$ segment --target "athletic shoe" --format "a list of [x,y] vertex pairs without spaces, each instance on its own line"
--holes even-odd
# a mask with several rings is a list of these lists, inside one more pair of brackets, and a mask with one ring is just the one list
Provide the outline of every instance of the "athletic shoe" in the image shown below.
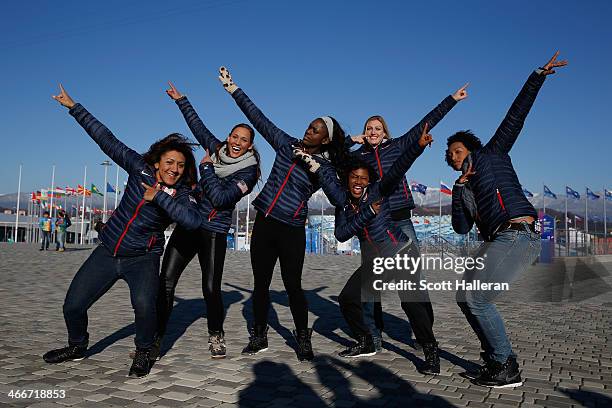
[[342,351],[339,354],[340,357],[348,358],[352,358],[372,356],[376,354],[376,352],[372,337],[373,336],[369,335],[360,336],[358,342],[353,344]]
[[209,332],[209,338],[208,342],[209,344],[209,349],[211,353],[211,357],[216,359],[225,358],[226,356],[226,346],[224,338],[224,331],[219,331],[217,332]]
[[86,343],[83,345],[74,345],[52,350],[44,354],[43,357],[44,361],[51,364],[61,363],[67,361],[79,361],[85,358],[85,353],[87,349],[88,344]]
[[491,359],[486,352],[481,352],[480,354],[483,364],[479,366],[476,370],[471,370],[460,373],[460,376],[472,380],[479,378],[487,374],[486,372],[490,366]]
[[431,375],[435,375],[440,373],[440,363],[438,345],[437,341],[432,343],[426,343],[422,344],[422,346],[425,358],[425,363],[417,370],[422,374]]
[[305,329],[295,330],[293,332],[297,342],[297,356],[300,361],[311,361],[314,357],[311,341],[312,333],[312,328]]
[[242,350],[242,354],[253,355],[268,349],[268,343],[267,336],[268,326],[255,326],[250,332],[249,342],[247,346]]
[[515,357],[511,356],[503,364],[493,360],[488,366],[490,366],[482,376],[472,380],[474,384],[496,388],[504,388],[517,387],[522,385],[522,381],[518,364],[516,361]]
[[[150,349],[150,353],[149,353],[151,361],[155,361],[160,360],[161,357],[160,354],[162,338],[156,336],[153,344]],[[134,359],[136,354],[135,350],[131,351],[130,350],[129,357],[130,359]]]
[[152,364],[151,360],[150,349],[138,349],[137,347],[133,362],[129,372],[129,376],[142,377],[148,375],[150,371]]

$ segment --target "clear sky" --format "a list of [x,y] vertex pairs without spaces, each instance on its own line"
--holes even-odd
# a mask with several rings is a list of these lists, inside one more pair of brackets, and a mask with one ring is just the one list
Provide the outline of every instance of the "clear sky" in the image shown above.
[[[456,130],[470,128],[485,142],[490,138],[531,70],[545,63],[557,48],[570,65],[547,79],[511,156],[524,187],[540,192],[542,181],[560,195],[566,183],[583,193],[585,184],[599,192],[604,184],[612,188],[611,96],[612,6],[609,1],[502,2],[470,1],[409,2],[405,1],[247,1],[225,0],[168,2],[157,1],[129,2],[112,0],[101,2],[1,2],[0,48],[3,98],[0,113],[0,138],[2,151],[0,193],[16,192],[18,164],[23,163],[22,192],[50,186],[51,166],[55,163],[58,186],[82,184],[83,166],[88,165],[88,182],[103,185],[103,153],[58,103],[50,99],[59,82],[126,144],[143,152],[153,141],[175,131],[191,136],[175,104],[164,93],[168,79],[189,97],[208,127],[222,139],[234,124],[246,120],[217,80],[217,67],[228,65],[236,82],[280,128],[299,138],[314,117],[333,114],[348,132],[356,135],[369,115],[383,114],[395,136],[402,134],[447,95],[468,81],[470,97],[456,107],[432,132],[436,141],[409,171],[409,178],[436,187],[440,178],[450,184],[457,176],[442,162],[446,138]],[[256,142],[264,161],[264,175],[268,174],[274,153],[259,135]]]

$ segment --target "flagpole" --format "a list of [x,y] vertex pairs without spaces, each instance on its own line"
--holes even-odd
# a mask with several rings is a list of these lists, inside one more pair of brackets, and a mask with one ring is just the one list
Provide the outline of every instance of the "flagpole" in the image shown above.
[[80,244],[83,245],[84,243],[84,222],[85,212],[85,204],[86,186],[87,166],[85,165],[84,171],[83,192],[82,204],[81,225],[80,231],[81,235],[80,240]]
[[585,218],[584,222],[585,230],[585,237],[586,241],[585,242],[585,246],[587,254],[588,254],[588,227],[588,202],[589,198],[588,191],[588,187],[586,188],[585,203]]
[[119,179],[119,166],[117,165],[116,177],[115,190],[115,194],[114,209],[116,210],[118,202],[118,197],[119,191],[118,187]]
[[441,200],[441,190],[442,182],[440,179],[439,192],[439,209],[438,236],[438,240],[440,244],[441,252],[441,256],[443,256],[443,245],[441,237],[441,225],[442,219],[441,221],[442,214],[441,207],[442,209]]
[[605,187],[603,188],[604,194],[603,206],[604,226],[604,237],[605,253],[607,254],[608,249],[607,234],[607,226],[606,211],[607,191]]
[[106,160],[99,164],[103,166],[104,166],[104,190],[103,201],[104,199],[103,206],[103,213],[102,222],[106,222],[106,218],[107,202],[106,197],[107,199],[107,189],[108,191],[107,184],[107,175],[108,167],[112,165],[109,160]]
[[250,204],[250,191],[247,195],[247,200],[246,219],[246,229],[245,242],[245,246],[249,247],[248,246],[249,242],[249,228]]
[[566,245],[566,256],[569,256],[569,238],[568,223],[567,210],[568,212],[567,205],[567,192],[566,190],[565,207],[565,225]]
[[239,209],[237,205],[236,208],[236,220],[235,239],[234,250],[236,251],[238,250],[239,224]]
[[542,202],[543,208],[543,217],[546,213],[545,198],[546,197],[545,195],[545,191],[543,187],[543,193],[542,197],[543,203]]
[[18,222],[19,218],[20,202],[21,182],[22,176],[22,166],[20,163],[19,168],[18,189],[17,197],[16,214],[15,223],[14,240],[15,244],[17,242],[18,234]]

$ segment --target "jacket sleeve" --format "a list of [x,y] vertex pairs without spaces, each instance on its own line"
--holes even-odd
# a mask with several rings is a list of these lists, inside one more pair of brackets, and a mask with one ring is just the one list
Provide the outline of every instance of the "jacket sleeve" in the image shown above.
[[362,206],[362,210],[356,213],[349,209],[348,203],[345,207],[336,206],[335,219],[335,228],[334,233],[337,240],[341,242],[344,242],[350,239],[354,236],[370,222],[376,215],[369,205],[367,206]]
[[346,203],[347,197],[347,193],[337,176],[335,169],[330,163],[323,163],[317,172],[317,176],[319,177],[319,182],[323,191],[331,203],[335,207],[342,206]]
[[249,121],[254,127],[274,149],[276,152],[281,146],[292,143],[294,139],[273,124],[239,87],[232,95],[236,103],[245,115]]
[[402,180],[405,174],[415,161],[423,152],[425,148],[421,147],[418,143],[418,138],[408,148],[404,153],[397,158],[389,170],[383,176],[379,182],[380,184],[379,190],[382,197],[387,196],[392,193],[395,188]]
[[452,191],[452,226],[455,232],[459,234],[466,234],[472,229],[474,222],[471,216],[468,212],[464,207],[463,202],[461,198],[464,186],[455,184]]
[[118,165],[130,174],[141,170],[146,163],[141,155],[127,146],[115,137],[111,131],[99,121],[80,104],[76,103],[69,111],[69,114],[73,116],[89,135],[99,146],[103,152],[113,160]]
[[245,177],[240,179],[236,178],[234,182],[228,183],[223,183],[215,173],[214,166],[201,164],[199,169],[201,177],[200,184],[204,194],[211,202],[215,208],[225,208],[232,207],[244,196],[252,190],[256,182],[256,166],[250,166],[254,168],[249,173],[243,172]]
[[505,117],[490,141],[486,144],[484,148],[498,153],[509,153],[523,127],[526,118],[537,96],[537,95],[545,80],[545,75],[541,75],[533,71],[515,99]]
[[449,95],[444,99],[431,111],[424,117],[422,118],[420,122],[403,135],[394,140],[403,151],[407,149],[416,141],[420,138],[425,122],[429,125],[429,130],[433,129],[457,103],[452,96]]
[[191,191],[186,189],[182,191],[178,191],[176,197],[171,196],[162,191],[158,192],[153,198],[153,202],[163,209],[168,214],[171,219],[187,230],[195,230],[201,225],[201,217],[197,207],[197,201],[191,195]]
[[211,152],[215,151],[218,145],[222,143],[222,141],[216,138],[205,125],[187,98],[188,97],[183,97],[175,101],[180,110],[189,128],[197,140],[205,150],[206,148]]

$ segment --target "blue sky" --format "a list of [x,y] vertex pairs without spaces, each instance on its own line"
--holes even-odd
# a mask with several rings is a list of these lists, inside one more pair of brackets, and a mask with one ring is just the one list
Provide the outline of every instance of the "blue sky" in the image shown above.
[[[383,114],[395,136],[402,134],[442,99],[469,80],[470,97],[454,109],[432,132],[436,141],[410,170],[408,178],[436,187],[440,178],[450,184],[457,176],[442,162],[446,138],[455,130],[470,128],[485,142],[490,138],[531,70],[545,63],[557,48],[571,64],[546,81],[511,156],[524,187],[540,192],[543,181],[559,195],[567,184],[582,192],[585,185],[599,191],[604,184],[612,188],[610,118],[612,26],[612,6],[606,0],[586,3],[572,1],[546,2],[515,1],[511,4],[487,1],[389,2],[352,1],[342,2],[233,1],[129,2],[111,0],[103,2],[3,2],[0,9],[4,17],[0,32],[2,60],[3,95],[0,123],[3,157],[0,163],[0,193],[16,192],[18,164],[23,163],[22,192],[50,186],[51,166],[55,163],[58,186],[82,184],[83,166],[88,164],[88,179],[102,186],[104,155],[62,107],[50,98],[60,83],[125,143],[142,152],[155,140],[175,131],[190,134],[175,104],[165,95],[166,81],[172,80],[190,99],[209,128],[222,139],[233,124],[246,120],[216,79],[219,65],[229,66],[235,80],[279,127],[300,138],[311,119],[324,114],[333,114],[350,134],[358,133],[368,115]],[[260,136],[256,142],[264,161],[264,175],[268,174],[274,153]]]

